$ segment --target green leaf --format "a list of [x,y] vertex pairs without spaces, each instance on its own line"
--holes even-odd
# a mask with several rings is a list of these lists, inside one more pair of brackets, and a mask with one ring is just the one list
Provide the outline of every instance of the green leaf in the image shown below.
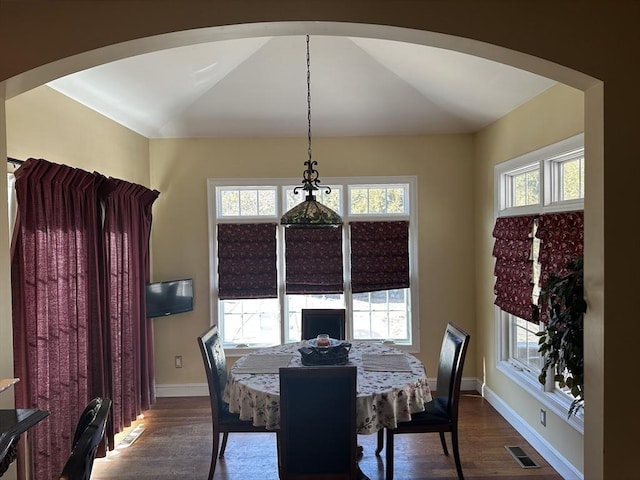
[[584,397],[584,315],[588,309],[584,296],[583,257],[577,257],[568,267],[568,273],[562,276],[551,274],[541,289],[540,298],[540,306],[547,305],[549,320],[542,331],[535,333],[539,338],[538,351],[545,356],[544,363],[539,379],[546,378],[547,368],[552,368],[555,373],[554,378],[561,388],[567,386],[576,399],[572,404],[569,410],[569,416],[577,412],[583,407]]

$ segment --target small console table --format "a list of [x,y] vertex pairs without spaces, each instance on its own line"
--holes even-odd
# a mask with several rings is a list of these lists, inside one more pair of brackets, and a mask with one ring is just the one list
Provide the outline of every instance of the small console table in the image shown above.
[[[0,409],[0,477],[4,474],[8,468],[11,462],[15,460],[16,456],[17,445],[20,435],[47,417],[50,413],[46,410],[34,409]],[[10,387],[18,381],[18,379],[0,379],[0,393]]]

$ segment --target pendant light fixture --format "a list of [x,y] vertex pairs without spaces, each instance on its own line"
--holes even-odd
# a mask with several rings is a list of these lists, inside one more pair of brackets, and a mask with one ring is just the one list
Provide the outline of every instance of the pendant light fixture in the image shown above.
[[318,162],[312,159],[311,132],[311,104],[310,81],[310,68],[309,35],[306,35],[307,84],[307,101],[308,139],[308,159],[304,164],[307,168],[303,173],[302,186],[295,187],[294,192],[297,196],[299,190],[303,190],[307,193],[305,200],[288,211],[281,217],[281,224],[288,228],[330,228],[342,225],[342,219],[336,212],[316,200],[315,193],[320,188],[325,188],[328,195],[331,191],[330,187],[326,186],[321,187],[318,172],[315,168]]

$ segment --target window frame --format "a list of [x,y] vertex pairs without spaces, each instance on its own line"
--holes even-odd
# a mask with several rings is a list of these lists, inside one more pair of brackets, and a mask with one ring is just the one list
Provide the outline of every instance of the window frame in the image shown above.
[[[340,187],[340,214],[345,222],[369,219],[375,221],[409,220],[409,265],[410,279],[408,311],[410,327],[410,339],[408,343],[396,343],[395,347],[416,354],[420,348],[419,325],[418,243],[417,238],[418,227],[417,176],[412,176],[385,177],[332,177],[323,179],[323,186]],[[207,189],[209,248],[210,324],[219,324],[219,300],[217,294],[217,251],[216,230],[218,222],[217,213],[217,187],[274,187],[278,189],[276,197],[282,208],[286,208],[286,190],[298,186],[300,180],[296,178],[207,178]],[[388,187],[407,185],[408,196],[404,214],[387,214],[351,215],[347,213],[350,208],[349,187],[359,185],[384,185]],[[350,286],[350,272],[348,268],[350,256],[350,229],[345,226],[343,232],[343,253],[345,285],[344,306],[347,310],[347,334],[351,339],[353,335],[352,297]],[[284,242],[282,241],[283,227],[278,225],[277,231],[278,285],[278,301],[281,314],[286,315],[283,271],[284,273]],[[247,223],[274,222],[278,223],[283,212],[278,210],[275,216],[220,217],[220,222]],[[225,345],[225,350],[231,356],[240,356],[262,348],[261,346],[247,346],[239,345]],[[282,317],[280,323],[280,342],[285,342],[288,336],[285,331],[286,323]],[[374,340],[358,339],[358,341],[378,341]]]
[[[223,203],[221,195],[224,191],[224,185],[222,190],[216,189],[215,193],[216,197],[216,214],[218,218],[222,218],[226,221],[241,221],[247,218],[252,218],[259,222],[278,221],[277,210],[273,215],[267,214],[258,214],[253,216],[243,215],[229,215],[223,216],[222,214],[221,207]],[[228,185],[228,187],[239,187],[238,192],[255,190],[256,192],[263,191],[273,191],[276,198],[276,202],[277,204],[278,186],[266,184],[264,185]]]
[[[494,169],[494,178],[495,194],[494,217],[537,214],[584,210],[584,197],[576,200],[559,200],[558,196],[560,175],[558,171],[562,161],[572,160],[580,157],[584,158],[584,136],[582,133],[561,141],[496,165]],[[546,390],[537,379],[539,372],[524,364],[511,356],[512,335],[511,331],[515,316],[503,311],[495,306],[496,367],[512,381],[527,391],[531,396],[568,423],[580,433],[584,433],[584,411],[567,418],[567,413],[573,399],[571,395],[556,387]],[[534,205],[514,207],[509,204],[508,197],[510,193],[506,178],[512,175],[532,169],[538,169],[540,185],[539,192],[539,202]]]

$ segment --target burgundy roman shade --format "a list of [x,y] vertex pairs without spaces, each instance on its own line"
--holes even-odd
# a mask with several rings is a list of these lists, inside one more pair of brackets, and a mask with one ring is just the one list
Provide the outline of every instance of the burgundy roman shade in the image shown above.
[[277,298],[276,239],[276,223],[261,223],[259,224],[218,224],[218,295],[221,300],[231,299]]
[[290,228],[285,230],[286,287],[286,294],[332,294],[344,292],[343,276],[342,228]]
[[567,265],[576,258],[583,255],[584,245],[584,215],[582,211],[574,211],[540,215],[536,235],[541,242],[539,257],[541,268],[540,286],[543,286],[550,275],[562,276],[568,273]]
[[409,271],[409,248],[408,244],[409,232],[409,221],[389,221],[387,222],[350,222],[351,244],[351,275],[352,293],[358,293],[407,288],[410,286]]
[[493,232],[494,241],[493,255],[496,259],[494,272],[496,279],[494,287],[496,298],[494,303],[504,311],[529,321],[533,320],[533,306],[532,302],[533,278],[532,246],[533,242],[533,225],[536,215],[526,216],[501,217],[496,220]]
[[[583,211],[575,211],[540,215],[536,236],[541,241],[539,257],[541,272],[539,281],[540,287],[544,286],[550,275],[563,276],[568,273],[568,264],[577,258],[583,255],[584,247],[584,216]],[[544,324],[548,319],[547,308],[540,308],[540,319]]]

